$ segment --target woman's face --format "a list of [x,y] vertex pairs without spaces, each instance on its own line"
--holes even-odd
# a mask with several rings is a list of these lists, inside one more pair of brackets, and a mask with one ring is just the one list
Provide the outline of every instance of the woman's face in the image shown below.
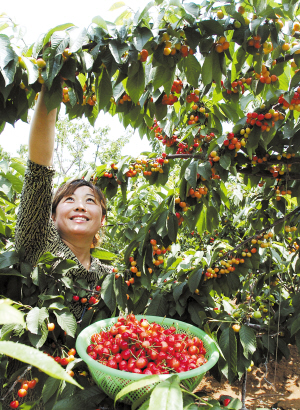
[[87,239],[91,241],[100,228],[104,217],[102,217],[102,209],[100,204],[92,189],[87,186],[81,186],[75,190],[73,194],[63,197],[57,206],[56,213],[52,215],[52,218],[61,238],[70,241],[81,238]]

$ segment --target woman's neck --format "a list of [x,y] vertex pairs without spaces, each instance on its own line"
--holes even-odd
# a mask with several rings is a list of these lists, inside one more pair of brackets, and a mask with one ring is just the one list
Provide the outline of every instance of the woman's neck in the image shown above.
[[80,245],[72,243],[67,240],[62,238],[62,240],[71,250],[77,258],[82,265],[83,265],[85,269],[89,270],[90,268],[91,263],[90,246],[84,245]]

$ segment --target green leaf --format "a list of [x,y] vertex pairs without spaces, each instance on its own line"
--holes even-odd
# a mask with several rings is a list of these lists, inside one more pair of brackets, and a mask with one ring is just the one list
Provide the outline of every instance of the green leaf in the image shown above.
[[106,68],[103,68],[101,73],[100,76],[96,75],[95,84],[95,89],[97,98],[97,102],[99,111],[105,107],[106,107],[110,100],[113,94],[111,80],[107,72]]
[[163,237],[168,234],[168,230],[167,226],[169,214],[169,212],[170,211],[166,210],[161,213],[161,214],[158,218],[155,227],[157,234]]
[[231,82],[235,81],[238,77],[239,74],[246,59],[246,52],[243,47],[241,47],[237,49],[233,57],[232,69],[231,74]]
[[60,400],[54,405],[53,410],[82,410],[83,408],[90,409],[94,408],[99,407],[99,403],[106,397],[107,397],[104,392],[102,392],[98,386],[93,386],[84,389],[84,390],[69,397],[63,398],[65,399]]
[[198,169],[198,173],[204,178],[208,180],[210,179],[211,175],[211,166],[209,162],[207,160],[206,162],[199,164]]
[[20,311],[16,308],[12,306],[11,306],[14,302],[8,299],[3,299],[1,300],[0,301],[0,324],[9,324],[13,323],[18,324],[24,327],[25,327],[24,314],[24,313]]
[[290,84],[290,90],[296,87],[296,85],[297,87],[300,81],[300,72],[297,72],[292,78]]
[[103,299],[105,303],[111,311],[115,311],[114,310],[116,306],[116,298],[114,284],[115,280],[115,276],[114,274],[110,274],[105,277],[105,278],[102,284],[101,293],[102,299]]
[[225,154],[221,156],[220,160],[219,161],[220,164],[222,168],[227,169],[227,171],[230,167],[231,163],[231,157],[230,153],[226,152],[225,153]]
[[147,376],[137,381],[133,381],[125,386],[116,396],[115,399],[115,403],[121,398],[129,393],[137,390],[155,383],[159,383],[161,378],[157,375],[150,375],[152,376]]
[[116,39],[114,39],[109,41],[109,48],[115,60],[118,64],[122,64],[122,57],[124,53],[128,50],[128,46],[127,44]]
[[59,77],[56,77],[53,81],[51,88],[45,92],[44,99],[47,109],[48,113],[54,109],[60,106],[60,104],[62,100],[62,88],[61,81]]
[[77,326],[76,320],[74,316],[71,312],[67,311],[58,311],[54,310],[54,313],[57,319],[58,324],[69,336],[74,337],[76,332]]
[[5,82],[5,86],[6,86],[12,83],[14,79],[16,69],[16,65],[18,58],[16,54],[13,50],[10,43],[9,37],[3,34],[0,34],[0,72],[3,77]]
[[256,338],[254,330],[249,327],[250,326],[242,325],[239,334],[241,343],[244,349],[244,354],[246,358],[250,358],[255,351],[257,346],[256,342]]
[[71,27],[75,27],[74,24],[70,23],[68,23],[61,25],[57,26],[50,30],[48,32],[45,36],[44,38],[43,45],[44,46],[48,43],[52,35],[53,34],[58,31],[64,31],[69,28]]
[[55,273],[59,274],[64,275],[71,269],[77,269],[78,267],[75,261],[68,259],[67,259],[59,262],[56,266],[54,270]]
[[173,214],[169,214],[169,218],[167,221],[168,235],[170,239],[172,242],[176,242],[178,229],[178,220],[176,216],[172,213]]
[[128,79],[126,84],[126,88],[129,95],[134,103],[136,104],[143,93],[145,88],[145,77],[144,68],[143,64],[139,61],[135,62],[133,62],[129,68],[128,73]]
[[197,161],[192,161],[188,166],[185,171],[184,177],[188,182],[192,188],[195,188],[197,184],[197,179],[198,165],[198,161],[196,160]]
[[28,329],[31,333],[37,334],[41,334],[41,326],[44,321],[49,318],[49,314],[46,308],[44,307],[40,308],[36,307],[32,309],[31,309],[29,313],[27,314],[26,321]]
[[127,302],[126,290],[127,286],[120,277],[118,280],[115,280],[114,284],[116,300],[117,305],[121,307],[122,310],[126,310],[125,309]]
[[64,380],[70,383],[75,385],[80,388],[83,388],[57,363],[56,363],[54,359],[32,347],[23,344],[10,341],[0,341],[0,353],[11,357],[15,359],[29,364],[39,369],[43,372],[56,379]]
[[222,73],[220,63],[220,57],[219,53],[216,52],[215,49],[213,49],[212,54],[212,76],[214,81],[220,86],[221,84]]
[[211,53],[206,56],[202,69],[202,81],[204,85],[207,85],[212,83],[213,77],[213,54]]
[[[135,33],[134,42],[137,50],[140,51],[144,48],[145,44],[153,37],[153,35],[150,29],[146,27],[142,27],[138,26],[135,31]],[[148,3],[147,8],[149,5]]]
[[230,327],[223,330],[219,341],[219,345],[222,351],[226,361],[222,370],[228,378],[228,379],[231,384],[234,380],[237,373],[237,343],[235,334],[232,328]]
[[111,261],[117,258],[117,255],[111,252],[104,249],[94,248],[93,250],[92,248],[91,255],[95,258],[96,258],[100,260]]
[[14,251],[10,251],[0,254],[0,269],[6,268],[19,262],[19,259],[17,253]]
[[35,83],[38,78],[39,74],[37,65],[32,62],[32,61],[28,59],[30,58],[22,57],[22,59],[26,67],[27,74],[28,78],[28,84],[32,84]]
[[42,399],[44,404],[45,404],[49,401],[51,397],[58,394],[58,390],[61,384],[61,380],[55,379],[51,377],[48,377],[43,387],[42,394]]
[[109,11],[113,11],[118,9],[124,6],[126,6],[126,3],[122,1],[121,1],[114,3],[109,9]]
[[166,298],[163,294],[159,293],[153,297],[153,298],[151,302],[146,311],[147,315],[164,317],[167,313],[168,302]]
[[200,327],[203,325],[203,321],[200,316],[201,312],[199,304],[195,301],[192,301],[188,303],[188,311],[193,322]]
[[191,85],[196,88],[198,88],[198,83],[199,77],[201,73],[201,68],[200,64],[194,55],[188,54],[188,56],[187,57],[183,59],[183,68],[186,76],[187,82]]
[[96,16],[92,19],[92,23],[97,24],[97,25],[105,30],[107,30],[107,25],[105,20],[100,16]]
[[165,84],[169,84],[170,80],[174,74],[174,70],[169,69],[164,66],[160,65],[152,68],[153,84],[153,91],[155,91],[162,86],[165,86]]
[[202,275],[203,269],[201,268],[197,269],[196,269],[189,274],[188,285],[191,292],[194,293],[197,288],[198,288]]
[[294,319],[292,323],[291,330],[291,336],[292,336],[300,330],[300,314],[296,315],[293,319]]
[[220,36],[223,36],[224,34],[224,29],[222,25],[217,21],[213,19],[209,19],[211,20],[202,20],[200,24],[204,26],[206,31],[210,34],[216,34]]
[[178,375],[174,375],[166,380],[160,383],[154,388],[152,393],[150,397],[149,410],[171,410],[169,409],[176,410],[183,410],[183,401],[182,392],[179,386],[180,381]]

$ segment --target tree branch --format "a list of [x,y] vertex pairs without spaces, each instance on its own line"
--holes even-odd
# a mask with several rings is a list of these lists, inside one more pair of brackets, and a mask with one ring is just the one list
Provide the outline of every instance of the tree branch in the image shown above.
[[244,247],[247,243],[253,239],[256,239],[257,236],[264,233],[277,225],[289,219],[298,212],[300,212],[300,206],[296,208],[291,212],[283,217],[278,219],[272,224],[266,227],[261,230],[256,232],[253,236],[249,237],[237,246],[231,250],[222,255],[222,258],[217,259],[215,263],[216,264],[217,263],[224,258],[227,254],[231,254],[238,250],[239,249]]

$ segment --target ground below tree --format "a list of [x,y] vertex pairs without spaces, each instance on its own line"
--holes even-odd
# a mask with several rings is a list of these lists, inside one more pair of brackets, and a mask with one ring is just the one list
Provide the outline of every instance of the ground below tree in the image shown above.
[[[284,358],[277,364],[274,359],[270,359],[267,366],[253,367],[252,371],[247,374],[247,396],[246,405],[248,410],[255,410],[261,408],[291,410],[300,410],[300,356],[296,346],[289,346],[291,355],[289,359]],[[231,385],[225,380],[220,383],[207,373],[199,386],[199,390],[209,397],[219,399],[221,395],[227,395],[241,399],[241,391],[242,383],[238,381]]]

